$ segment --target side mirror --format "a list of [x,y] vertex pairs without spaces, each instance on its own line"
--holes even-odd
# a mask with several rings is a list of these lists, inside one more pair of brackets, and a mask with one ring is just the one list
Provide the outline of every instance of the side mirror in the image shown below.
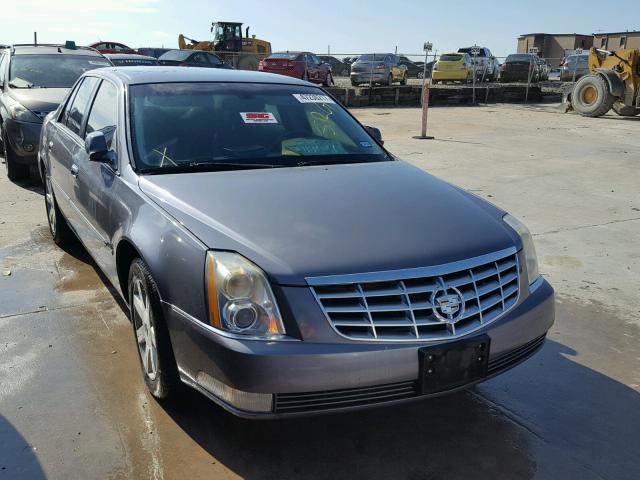
[[365,128],[370,135],[380,144],[383,145],[384,143],[381,132],[378,128],[369,126],[365,126]]
[[106,137],[102,131],[95,131],[87,134],[85,141],[85,149],[89,157],[90,161],[113,164],[115,158],[115,152],[108,148]]

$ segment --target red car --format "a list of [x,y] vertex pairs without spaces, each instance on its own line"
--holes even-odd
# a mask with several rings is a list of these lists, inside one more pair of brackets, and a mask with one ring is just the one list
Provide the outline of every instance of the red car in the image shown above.
[[113,42],[97,42],[88,46],[97,50],[103,54],[137,54],[138,52],[124,44]]
[[322,61],[315,54],[308,52],[278,52],[272,54],[259,62],[259,70],[270,73],[274,73],[293,77],[328,86],[333,84],[332,72],[329,64]]

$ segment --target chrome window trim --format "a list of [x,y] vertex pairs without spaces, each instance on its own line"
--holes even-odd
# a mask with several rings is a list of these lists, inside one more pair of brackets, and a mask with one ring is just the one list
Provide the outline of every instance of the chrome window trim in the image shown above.
[[[523,287],[522,282],[524,277],[520,260],[520,251],[514,246],[495,252],[467,259],[434,266],[364,273],[313,277],[305,278],[318,305],[330,326],[337,335],[352,342],[384,343],[412,343],[416,344],[439,343],[458,339],[475,333],[502,318],[520,304]],[[322,303],[320,298],[313,287],[346,284],[357,284],[361,291],[360,284],[371,282],[401,281],[417,278],[439,276],[472,269],[483,265],[503,259],[512,255],[516,263],[517,281],[517,294],[515,300],[510,307],[491,320],[484,322],[480,313],[481,323],[477,327],[445,337],[431,338],[379,338],[373,329],[375,338],[357,338],[343,334],[337,329]],[[409,305],[409,310],[413,316],[413,309]],[[368,318],[372,317],[367,307]],[[474,288],[477,293],[477,288],[473,279]]]

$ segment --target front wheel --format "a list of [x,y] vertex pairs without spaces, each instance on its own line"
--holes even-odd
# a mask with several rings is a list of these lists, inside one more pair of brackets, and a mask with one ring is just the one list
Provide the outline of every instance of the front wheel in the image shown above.
[[137,257],[131,264],[129,271],[129,312],[143,374],[144,380],[151,394],[158,399],[164,399],[179,386],[179,379],[175,360],[166,324],[163,317],[158,290],[155,282],[145,262]]
[[582,76],[575,84],[571,97],[571,103],[574,110],[582,116],[591,117],[598,117],[604,115],[611,109],[615,102],[616,98],[611,94],[608,82],[600,75],[591,75]]
[[328,73],[325,81],[323,84],[323,86],[327,87],[331,87],[334,82],[332,77],[331,73]]
[[7,135],[4,128],[0,127],[0,134],[2,137],[3,154],[8,178],[12,181],[18,181],[26,179],[29,177],[29,168],[27,165],[23,165],[17,162],[15,153],[9,143]]

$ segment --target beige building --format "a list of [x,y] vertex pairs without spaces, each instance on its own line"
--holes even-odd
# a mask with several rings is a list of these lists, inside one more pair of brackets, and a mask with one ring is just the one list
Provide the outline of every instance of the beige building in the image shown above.
[[517,53],[528,53],[532,47],[538,47],[538,54],[547,60],[552,67],[557,67],[565,56],[565,52],[580,49],[586,50],[592,47],[594,39],[593,35],[579,34],[558,34],[533,33],[521,35],[518,39]]
[[625,31],[627,32],[597,33],[593,34],[594,39],[593,46],[607,50],[617,50],[623,48],[636,48],[640,49],[640,31]]

